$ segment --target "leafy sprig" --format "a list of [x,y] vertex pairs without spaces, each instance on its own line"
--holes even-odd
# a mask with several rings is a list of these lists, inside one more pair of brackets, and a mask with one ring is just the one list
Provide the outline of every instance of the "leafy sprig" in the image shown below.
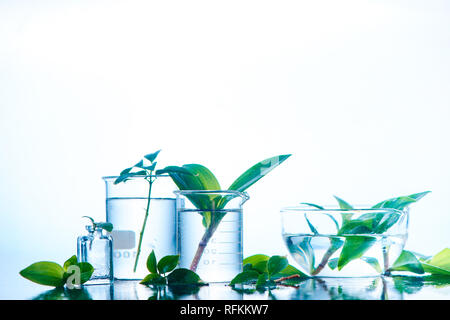
[[237,284],[252,285],[258,290],[262,290],[275,288],[277,284],[284,285],[289,284],[296,280],[300,280],[306,277],[303,273],[291,265],[289,265],[287,258],[284,256],[275,255],[270,257],[263,254],[258,254],[246,258],[243,262],[244,266],[243,271],[233,278],[229,285],[235,288]]
[[171,286],[186,285],[205,285],[205,284],[196,273],[188,269],[182,268],[175,269],[179,262],[179,255],[169,255],[164,257],[157,261],[154,251],[152,250],[147,259],[147,268],[150,273],[139,283],[150,286],[163,286],[167,285]]
[[139,162],[134,165],[123,170],[113,183],[116,184],[128,181],[132,178],[141,177],[148,181],[149,185],[148,191],[148,195],[144,218],[141,229],[139,238],[137,251],[133,270],[136,272],[137,267],[141,251],[142,242],[144,235],[145,228],[148,220],[151,197],[152,186],[158,176],[152,174],[156,169],[157,161],[155,161],[157,157],[161,150],[156,151],[156,152],[145,155]]
[[[233,199],[234,195],[222,195],[218,194],[214,195],[206,194],[192,194],[186,196],[196,208],[200,210],[205,231],[189,269],[195,271],[205,248],[210,240],[226,212],[222,210],[231,199]],[[220,183],[212,172],[204,166],[199,164],[186,164],[180,167],[178,166],[169,166],[161,170],[157,170],[157,174],[168,173],[180,190],[221,190]],[[243,192],[288,158],[290,154],[272,157],[257,163],[240,175],[226,190]]]
[[109,232],[112,232],[113,228],[113,224],[108,222],[95,222],[93,218],[89,216],[84,216],[82,217],[87,218],[91,221],[93,229],[95,230],[98,227],[105,230]]
[[78,274],[80,283],[76,283],[76,285],[85,283],[90,279],[94,271],[93,267],[90,263],[77,261],[77,257],[73,255],[62,266],[57,263],[49,261],[42,261],[34,263],[19,272],[21,276],[29,280],[38,284],[55,287],[62,287],[66,284],[71,289],[73,286],[69,278],[79,272]]

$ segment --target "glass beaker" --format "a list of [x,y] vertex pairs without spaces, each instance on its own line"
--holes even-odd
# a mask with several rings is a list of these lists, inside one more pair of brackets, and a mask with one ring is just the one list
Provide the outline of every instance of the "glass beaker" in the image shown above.
[[124,280],[134,280],[144,278],[148,273],[146,266],[146,259],[153,249],[157,257],[176,254],[176,200],[171,192],[176,188],[167,175],[158,175],[152,184],[151,188],[146,176],[132,177],[127,181],[115,184],[116,176],[103,177],[106,184],[106,215],[107,221],[113,224],[114,228],[111,234],[113,241],[114,278]]
[[175,191],[177,198],[177,252],[180,256],[180,267],[188,268],[194,271],[206,282],[230,282],[238,273],[242,272],[243,253],[242,234],[242,204],[249,199],[248,194],[235,191],[222,190],[216,191],[203,191],[191,190],[189,191]]

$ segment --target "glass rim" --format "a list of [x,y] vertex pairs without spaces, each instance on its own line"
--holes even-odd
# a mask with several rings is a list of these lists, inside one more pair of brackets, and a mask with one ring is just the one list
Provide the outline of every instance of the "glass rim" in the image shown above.
[[177,195],[181,195],[198,194],[233,194],[237,196],[239,196],[245,199],[249,199],[249,195],[245,192],[242,192],[234,190],[174,190],[176,191],[172,191]]
[[280,213],[299,213],[303,212],[314,213],[339,213],[362,212],[366,213],[370,212],[374,212],[383,213],[383,211],[388,212],[396,212],[402,214],[406,214],[408,211],[408,207],[401,210],[393,208],[367,208],[361,207],[363,208],[344,209],[333,207],[335,208],[330,208],[324,207],[324,209],[315,208],[305,205],[303,206],[294,206],[284,207],[280,209]]
[[[152,175],[147,175],[131,176],[127,178],[128,180],[137,179],[135,180],[139,179],[151,177],[170,177],[170,175],[166,174],[150,174]],[[116,179],[121,176],[102,176],[101,178],[106,181],[109,180]]]

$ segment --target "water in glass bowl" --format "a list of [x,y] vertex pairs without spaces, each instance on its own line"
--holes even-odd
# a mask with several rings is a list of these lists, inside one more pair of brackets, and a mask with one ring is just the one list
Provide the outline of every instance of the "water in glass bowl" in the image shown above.
[[[329,277],[356,277],[377,276],[385,272],[399,256],[404,246],[406,239],[406,235],[360,235],[342,236],[330,235],[290,234],[283,234],[283,238],[288,249],[291,255],[298,265],[301,271],[310,276]],[[351,256],[350,261],[339,269],[338,264],[342,251],[345,246],[348,248],[346,256]],[[354,246],[350,246],[352,242]]]

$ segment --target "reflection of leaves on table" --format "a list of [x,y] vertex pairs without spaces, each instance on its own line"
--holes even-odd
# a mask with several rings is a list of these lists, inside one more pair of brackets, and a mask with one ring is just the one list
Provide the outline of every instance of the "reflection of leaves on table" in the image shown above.
[[34,300],[93,300],[89,294],[86,289],[82,288],[83,289],[70,289],[59,287],[54,289],[46,291],[31,299]]

